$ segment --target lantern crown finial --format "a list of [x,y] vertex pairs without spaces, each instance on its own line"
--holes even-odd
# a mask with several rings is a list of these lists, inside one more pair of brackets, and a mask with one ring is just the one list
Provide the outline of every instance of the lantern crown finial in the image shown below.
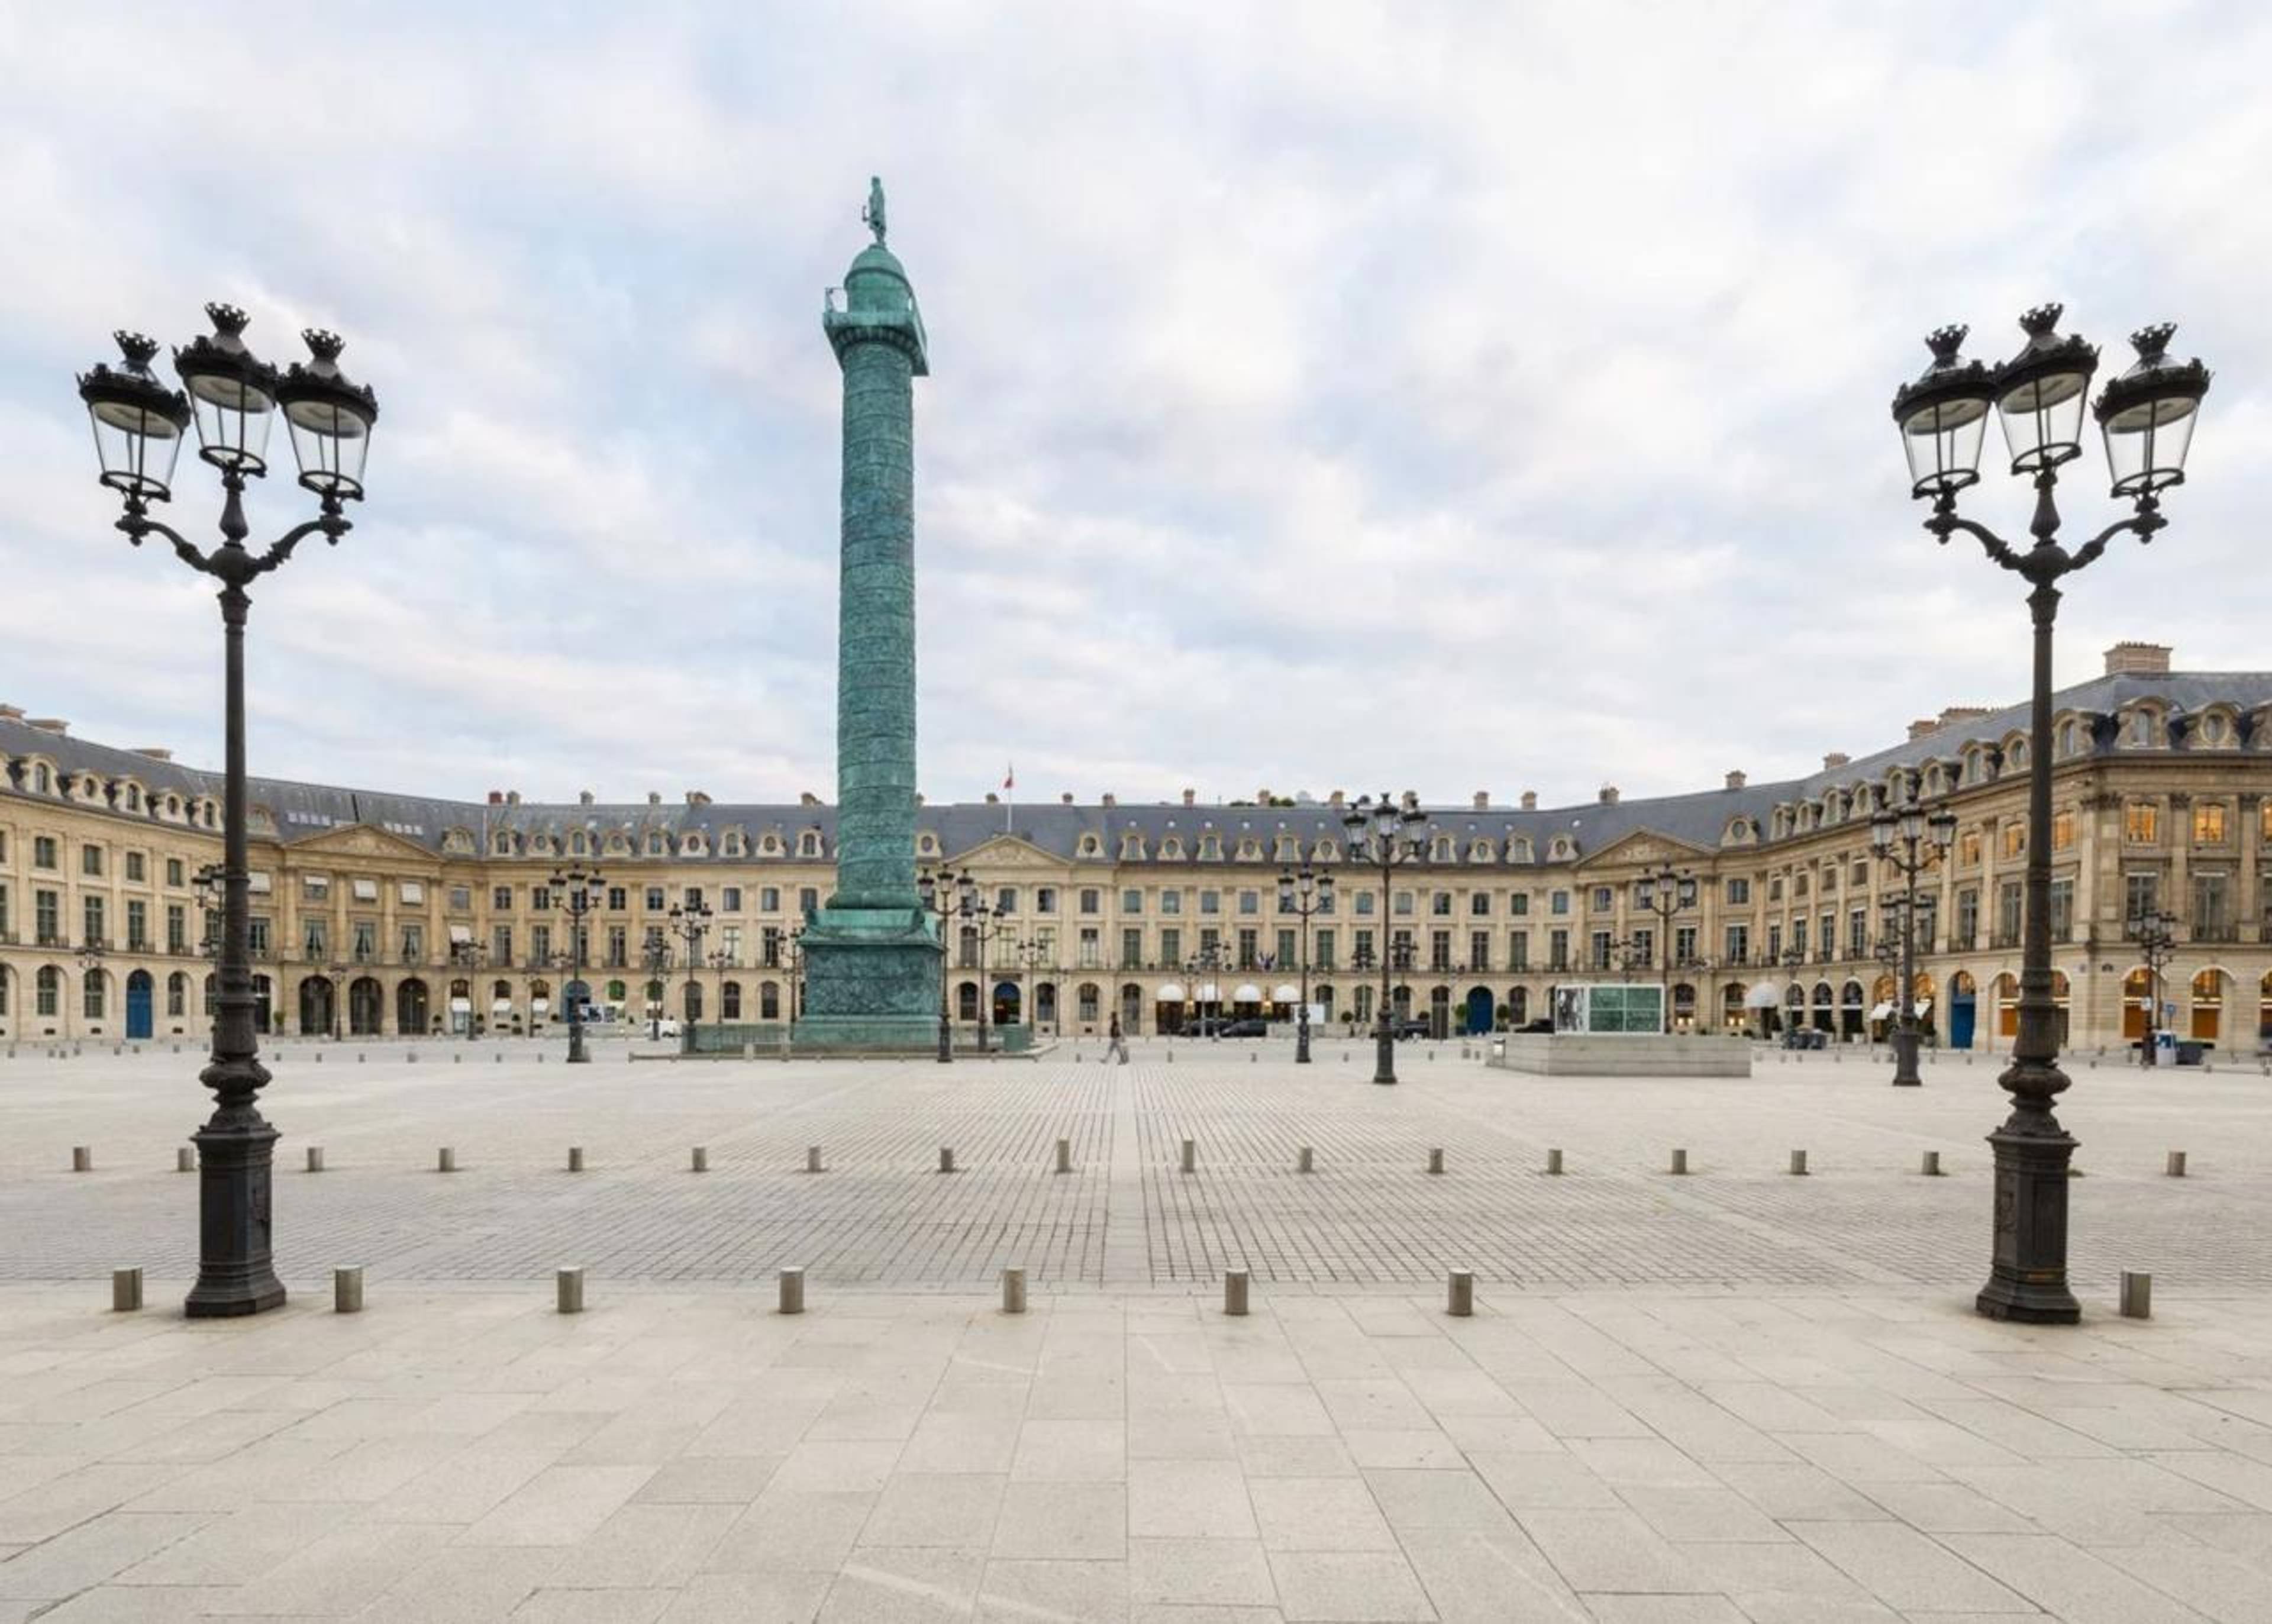
[[113,336],[131,371],[147,371],[148,363],[158,355],[160,345],[145,334],[123,329],[114,331]]
[[1954,366],[1962,345],[1969,330],[1968,325],[1954,322],[1937,328],[1925,336],[1924,341],[1934,357],[1936,367]]
[[321,363],[335,363],[344,347],[344,340],[337,333],[323,328],[310,328],[303,330],[302,336],[313,356]]
[[250,318],[243,309],[224,302],[210,302],[205,305],[205,311],[213,322],[218,333],[230,337],[239,337],[249,323]]
[[2022,312],[2019,318],[2019,324],[2030,339],[2042,339],[2054,334],[2059,322],[2064,312],[2064,304],[2053,300],[2035,306]]
[[2160,364],[2164,361],[2168,344],[2176,331],[2176,323],[2163,322],[2144,326],[2131,334],[2129,340],[2137,352],[2141,363],[2149,366]]

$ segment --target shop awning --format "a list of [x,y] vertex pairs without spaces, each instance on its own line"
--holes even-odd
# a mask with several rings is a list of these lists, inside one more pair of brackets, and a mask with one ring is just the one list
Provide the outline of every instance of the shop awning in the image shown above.
[[1782,984],[1770,982],[1760,984],[1749,989],[1744,999],[1744,1007],[1747,1009],[1770,1008],[1779,1006],[1784,999],[1785,990]]
[[1281,984],[1273,990],[1272,1001],[1278,1003],[1291,1003],[1298,1001],[1301,995],[1299,990],[1295,984]]
[[1240,984],[1236,989],[1232,996],[1232,1001],[1238,1003],[1260,1003],[1263,999],[1261,989],[1253,984]]
[[1155,990],[1155,999],[1161,1001],[1179,1001],[1185,998],[1185,990],[1182,984],[1172,981],[1162,984]]

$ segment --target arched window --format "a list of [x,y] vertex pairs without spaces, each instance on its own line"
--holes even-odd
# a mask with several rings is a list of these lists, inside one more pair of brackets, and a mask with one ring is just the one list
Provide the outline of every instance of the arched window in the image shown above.
[[170,1018],[186,1017],[189,987],[189,978],[186,974],[177,971],[168,977],[166,1014]]
[[40,968],[35,979],[35,1013],[41,1017],[54,1017],[59,1014],[62,982],[62,972],[52,965]]
[[759,1012],[760,1020],[770,1022],[779,1020],[781,1013],[780,988],[777,983],[767,981],[760,984],[759,990]]
[[1083,983],[1077,988],[1077,1020],[1084,1023],[1093,1024],[1098,1020],[1101,999],[1100,989],[1095,984]]
[[740,982],[729,980],[723,984],[721,992],[721,1019],[724,1021],[739,1021],[742,1016],[743,990]]

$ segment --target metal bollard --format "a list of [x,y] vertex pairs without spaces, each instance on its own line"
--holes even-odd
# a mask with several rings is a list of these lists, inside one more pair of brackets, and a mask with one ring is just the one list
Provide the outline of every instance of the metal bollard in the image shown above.
[[461,1051],[452,1051],[452,1064],[461,1064],[463,1060],[463,1054]]
[[318,1146],[306,1147],[306,1171],[310,1173],[319,1173],[325,1171],[325,1153],[323,1148]]
[[1939,1152],[1932,1150],[1922,1152],[1920,1170],[1921,1176],[1934,1177],[1942,1176]]
[[567,1171],[572,1173],[579,1173],[585,1171],[585,1155],[584,1147],[570,1147],[567,1153]]
[[582,1313],[585,1308],[585,1270],[582,1266],[558,1268],[556,1272],[557,1311],[563,1314]]
[[335,1313],[351,1313],[362,1312],[364,1304],[364,1270],[362,1266],[335,1267],[333,1276]]
[[1789,1173],[1793,1176],[1806,1176],[1808,1172],[1807,1152],[1804,1149],[1795,1149],[1790,1152]]
[[1445,1170],[1445,1154],[1441,1148],[1429,1149],[1425,1171],[1431,1175],[1441,1175]]
[[706,1147],[694,1147],[691,1152],[691,1171],[697,1173],[706,1172],[708,1164]]
[[805,1168],[807,1173],[819,1173],[823,1171],[822,1148],[817,1145],[808,1147]]
[[1259,1063],[1259,1053],[1255,1051],[1250,1051],[1250,1064]]
[[177,1148],[176,1168],[177,1172],[191,1172],[197,1171],[196,1153],[192,1148],[184,1146]]
[[1247,1315],[1249,1309],[1249,1271],[1243,1269],[1225,1270],[1223,1277],[1223,1313],[1228,1316],[1238,1317]]
[[1471,1317],[1473,1311],[1474,1290],[1474,1276],[1472,1271],[1465,1269],[1454,1269],[1448,1274],[1447,1313],[1454,1317]]
[[1001,1278],[1002,1312],[1008,1314],[1021,1314],[1027,1312],[1027,1284],[1025,1269],[1020,1266],[1003,1269]]
[[938,1171],[943,1174],[954,1172],[956,1169],[953,1150],[947,1147],[941,1147],[938,1155]]
[[1180,1164],[1181,1171],[1187,1174],[1196,1172],[1196,1144],[1193,1139],[1186,1138],[1181,1141]]
[[1547,1151],[1545,1172],[1550,1175],[1561,1175],[1564,1170],[1563,1160],[1564,1152],[1559,1149],[1551,1149]]
[[142,1309],[144,1294],[143,1269],[139,1267],[115,1269],[112,1274],[112,1311],[116,1312],[133,1312]]
[[87,1172],[92,1171],[92,1155],[91,1147],[73,1147],[71,1153],[72,1169],[74,1172]]
[[445,1173],[452,1173],[457,1171],[455,1152],[453,1148],[441,1148],[437,1153],[437,1171]]
[[1297,1171],[1306,1175],[1314,1171],[1312,1148],[1307,1145],[1297,1148]]
[[1685,1175],[1688,1174],[1687,1154],[1685,1149],[1675,1149],[1670,1152],[1670,1172],[1674,1175]]
[[2125,1270],[2120,1275],[2119,1312],[2122,1317],[2139,1319],[2151,1318],[2151,1273]]
[[2186,1176],[2187,1152],[2180,1150],[2173,1150],[2167,1153],[2165,1166],[2165,1175],[2173,1178],[2182,1178]]
[[1055,1171],[1059,1174],[1067,1174],[1072,1172],[1072,1168],[1070,1139],[1059,1138],[1055,1142]]
[[778,1289],[778,1313],[786,1315],[802,1313],[804,1310],[804,1268],[800,1266],[784,1268],[779,1272]]

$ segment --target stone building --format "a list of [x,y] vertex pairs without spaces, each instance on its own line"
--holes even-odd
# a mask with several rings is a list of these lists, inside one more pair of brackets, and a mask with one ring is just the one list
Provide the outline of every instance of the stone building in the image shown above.
[[[917,814],[918,862],[973,873],[1007,928],[949,932],[949,1014],[1077,1036],[1118,1014],[1132,1032],[1176,1031],[1197,1013],[1286,1014],[1298,997],[1301,932],[1277,908],[1277,874],[1304,861],[1337,874],[1339,896],[1309,932],[1310,997],[1332,1025],[1372,1018],[1379,975],[1351,968],[1390,956],[1394,1003],[1448,1033],[1536,1018],[1556,983],[1609,977],[1666,981],[1679,1024],[1733,1031],[1797,1022],[1850,1036],[1882,1029],[1895,985],[1882,954],[1897,877],[1869,850],[1869,813],[1909,779],[1960,819],[1951,858],[1922,881],[1917,993],[1939,1043],[2000,1048],[2011,1035],[2019,969],[2027,752],[2025,707],[1947,709],[1891,746],[1781,783],[1725,782],[1678,796],[1540,808],[1533,797],[1428,808],[1425,861],[1396,869],[1384,902],[1377,873],[1345,863],[1342,795],[1201,801],[927,805]],[[254,945],[267,1030],[369,1035],[533,1030],[561,1018],[571,987],[569,924],[544,883],[564,864],[599,868],[604,906],[587,917],[582,984],[591,1002],[638,1020],[654,1006],[703,1021],[781,1022],[796,997],[796,931],[831,887],[835,811],[826,804],[727,805],[694,791],[676,801],[535,803],[503,790],[476,803],[258,780],[251,786]],[[2108,652],[2105,674],[2056,695],[2052,917],[2059,995],[2073,1044],[2114,1046],[2143,1029],[2149,992],[2129,922],[2159,908],[2178,919],[2161,1025],[2234,1050],[2272,1027],[2272,672],[2171,672],[2167,648],[2126,643]],[[201,1035],[207,969],[200,872],[220,859],[220,777],[153,749],[111,748],[0,706],[0,1030],[8,1039]],[[1669,924],[1638,906],[1638,875],[1667,862],[1694,873],[1698,894]],[[690,976],[669,909],[698,899],[714,912],[701,966]],[[654,941],[675,953],[660,981],[644,969]]]

